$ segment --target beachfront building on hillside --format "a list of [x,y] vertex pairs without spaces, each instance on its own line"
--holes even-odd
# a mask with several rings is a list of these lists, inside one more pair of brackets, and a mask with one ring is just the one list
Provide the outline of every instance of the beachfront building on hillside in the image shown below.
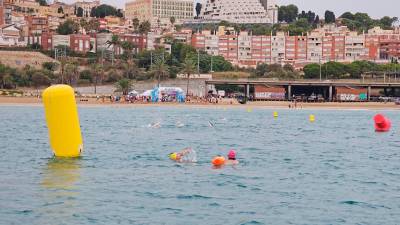
[[348,63],[358,60],[366,60],[385,63],[393,59],[400,60],[400,30],[381,30],[377,28],[371,29],[368,33],[362,34],[348,30],[346,27],[322,27],[312,31],[306,35],[296,36],[292,36],[283,32],[277,32],[277,34],[272,36],[264,35],[252,35],[244,31],[237,33],[231,32],[213,31],[206,30],[192,34],[192,46],[199,50],[203,50],[209,54],[222,56],[232,63],[241,67],[255,67],[260,63],[275,64],[291,64],[297,68],[302,68],[305,64],[333,61]]
[[83,17],[90,17],[90,12],[91,14],[92,9],[98,7],[100,5],[100,1],[98,0],[90,1],[78,0],[74,5],[76,9],[81,8],[83,9]]
[[232,23],[245,24],[261,23],[266,24],[272,24],[277,23],[278,15],[278,8],[276,5],[275,0],[233,0],[229,1],[223,0],[207,0],[200,14],[200,19],[207,20],[214,20],[227,21]]
[[169,23],[170,18],[173,17],[176,19],[176,23],[181,23],[185,19],[189,19],[193,18],[193,13],[194,5],[193,0],[133,0],[125,4],[125,18],[129,20],[136,18],[138,18],[140,22],[147,21],[151,22],[153,27],[161,24],[158,23]]

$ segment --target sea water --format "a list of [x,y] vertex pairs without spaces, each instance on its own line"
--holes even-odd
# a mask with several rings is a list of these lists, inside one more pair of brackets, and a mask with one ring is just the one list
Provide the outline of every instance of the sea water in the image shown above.
[[[280,117],[273,119],[273,110],[255,108],[249,112],[244,108],[150,107],[83,107],[79,111],[85,149],[82,158],[71,160],[53,158],[49,145],[43,109],[39,106],[0,106],[0,224],[226,224],[400,224],[400,146],[399,131],[400,117],[398,111],[382,111],[392,120],[393,128],[389,133],[374,133],[372,116],[378,111],[300,110],[278,110]],[[168,154],[189,146],[197,151],[197,164],[178,164],[169,160]],[[239,166],[214,169],[210,162],[214,155],[226,155],[231,148],[237,150]],[[310,124],[308,115],[313,113],[317,120]],[[159,126],[148,126],[159,122]]]

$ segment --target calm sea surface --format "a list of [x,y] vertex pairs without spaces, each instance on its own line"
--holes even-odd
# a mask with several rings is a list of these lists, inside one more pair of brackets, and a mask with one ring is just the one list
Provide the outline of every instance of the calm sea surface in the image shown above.
[[[279,110],[279,119],[272,119],[273,110],[255,108],[249,113],[246,109],[149,107],[129,108],[86,107],[79,110],[85,150],[82,158],[73,160],[54,159],[50,150],[43,111],[42,107],[0,106],[0,224],[189,224],[400,224],[400,144],[399,133],[400,117],[398,111],[383,111],[393,122],[393,130],[388,133],[374,133],[372,119],[376,111]],[[230,148],[237,149],[240,166],[213,170],[210,164],[211,157],[218,154],[226,154]],[[167,154],[186,147],[191,147],[197,151],[199,163],[184,165],[175,164],[168,159]],[[149,128],[148,124],[161,122],[161,129]],[[316,123],[310,123],[307,116],[311,113],[316,115]],[[178,127],[177,123],[184,123],[185,127]],[[210,128],[208,120],[216,126]]]

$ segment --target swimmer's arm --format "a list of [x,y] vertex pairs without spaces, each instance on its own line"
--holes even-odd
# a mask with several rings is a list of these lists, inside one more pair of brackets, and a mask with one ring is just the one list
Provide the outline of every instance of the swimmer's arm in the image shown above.
[[190,152],[191,150],[191,148],[186,148],[182,150],[181,153],[182,154],[186,154]]

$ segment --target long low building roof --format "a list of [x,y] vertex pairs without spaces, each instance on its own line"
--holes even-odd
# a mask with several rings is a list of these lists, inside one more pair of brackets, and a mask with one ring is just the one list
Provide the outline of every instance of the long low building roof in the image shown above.
[[324,81],[309,80],[289,81],[278,81],[250,79],[226,80],[206,80],[206,84],[220,84],[241,85],[255,85],[259,84],[261,85],[265,84],[266,85],[287,86],[291,85],[292,86],[343,86],[366,87],[370,86],[373,87],[396,87],[400,88],[400,77],[398,82],[378,82],[344,81],[339,80],[331,81],[330,80]]

